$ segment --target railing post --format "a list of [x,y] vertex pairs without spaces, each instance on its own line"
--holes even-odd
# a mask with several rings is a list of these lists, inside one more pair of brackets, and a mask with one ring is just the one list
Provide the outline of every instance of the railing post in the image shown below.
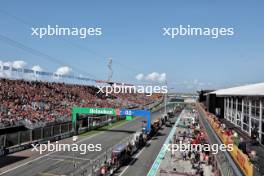
[[5,134],[4,136],[4,149],[6,146],[6,138],[7,138]]
[[30,134],[30,142],[34,141],[33,140],[33,133],[32,135],[33,131],[31,128],[30,132],[29,136]]
[[44,128],[45,127],[41,128],[41,139],[45,138],[44,137]]
[[17,140],[19,141],[17,141],[20,146],[21,143],[21,138],[20,140],[21,134],[20,130],[18,133],[18,139]]

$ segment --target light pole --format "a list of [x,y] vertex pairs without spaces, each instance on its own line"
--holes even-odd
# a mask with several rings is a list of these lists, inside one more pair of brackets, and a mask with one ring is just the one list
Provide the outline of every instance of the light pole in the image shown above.
[[167,93],[163,95],[165,96],[164,99],[164,105],[165,103],[164,107],[165,106],[164,110],[164,114],[167,115]]
[[[165,96],[164,99],[164,103],[165,107],[164,110],[164,114],[167,115],[167,93],[169,92],[167,92],[163,95]],[[165,80],[165,82],[166,88],[167,86],[167,80]],[[169,88],[167,88],[167,89],[168,89]]]
[[[76,163],[75,156],[75,152],[73,150],[73,160],[74,168],[76,168]],[[73,143],[75,143],[77,141],[78,137],[79,136],[73,136],[72,141],[73,139]]]

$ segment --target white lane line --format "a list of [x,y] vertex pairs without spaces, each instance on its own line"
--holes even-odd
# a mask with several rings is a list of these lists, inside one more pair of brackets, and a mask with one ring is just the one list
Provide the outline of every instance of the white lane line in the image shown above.
[[[124,169],[119,175],[120,176],[122,176],[126,171],[129,167],[129,165],[133,163],[135,160],[136,159],[137,159],[140,155],[146,148],[145,146],[141,151],[137,153],[133,159]],[[149,145],[151,142],[150,140]]]
[[[54,156],[49,156],[48,158],[53,159],[57,159],[60,160],[58,159],[65,161],[63,160],[69,159],[73,159],[73,157],[69,156],[64,156],[54,155],[56,156],[52,155]],[[74,157],[74,159],[88,161],[93,161],[90,159],[82,158],[78,157]]]
[[34,159],[24,163],[17,166],[13,167],[12,168],[7,170],[0,173],[0,175],[2,175],[9,172],[18,168],[26,165],[33,162],[38,160],[46,156],[47,156],[52,153],[56,153],[54,152],[49,153],[47,154]]
[[60,162],[64,162],[64,159],[52,158],[48,158],[48,159]]
[[[21,164],[13,167],[2,172],[0,172],[0,175],[2,175],[9,172],[24,166],[31,163],[43,158],[50,155],[61,151],[54,151],[49,153],[48,153],[42,156],[36,158],[27,162]],[[76,143],[80,143],[84,141],[94,137],[100,134],[105,133],[107,132],[103,131],[98,133],[97,133],[86,138],[81,139],[81,140],[76,142]],[[120,126],[118,126],[113,127],[116,128]]]

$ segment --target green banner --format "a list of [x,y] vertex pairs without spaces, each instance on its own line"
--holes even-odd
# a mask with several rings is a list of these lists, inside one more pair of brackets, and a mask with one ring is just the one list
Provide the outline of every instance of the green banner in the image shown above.
[[111,108],[86,108],[78,107],[74,107],[72,110],[72,123],[75,133],[76,133],[77,114],[93,114],[100,115],[98,114],[107,115],[113,115],[113,116],[117,115],[116,110]]
[[115,109],[109,108],[73,108],[73,113],[88,114],[97,114],[112,115],[116,115],[116,113]]
[[133,120],[133,117],[131,116],[126,116],[126,120],[128,121]]

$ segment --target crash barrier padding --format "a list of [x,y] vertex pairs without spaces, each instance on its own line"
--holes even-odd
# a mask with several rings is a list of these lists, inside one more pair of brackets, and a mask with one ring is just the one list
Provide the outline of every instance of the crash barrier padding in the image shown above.
[[227,135],[222,132],[220,127],[216,121],[212,118],[208,116],[211,114],[208,114],[200,105],[200,110],[201,108],[205,115],[205,116],[210,124],[213,128],[215,132],[218,136],[222,142],[222,143],[227,145],[230,144],[234,144],[233,146],[233,150],[229,152],[231,155],[234,161],[235,161],[246,176],[253,176],[253,165],[250,161],[249,157],[240,150],[234,143],[231,137]]

